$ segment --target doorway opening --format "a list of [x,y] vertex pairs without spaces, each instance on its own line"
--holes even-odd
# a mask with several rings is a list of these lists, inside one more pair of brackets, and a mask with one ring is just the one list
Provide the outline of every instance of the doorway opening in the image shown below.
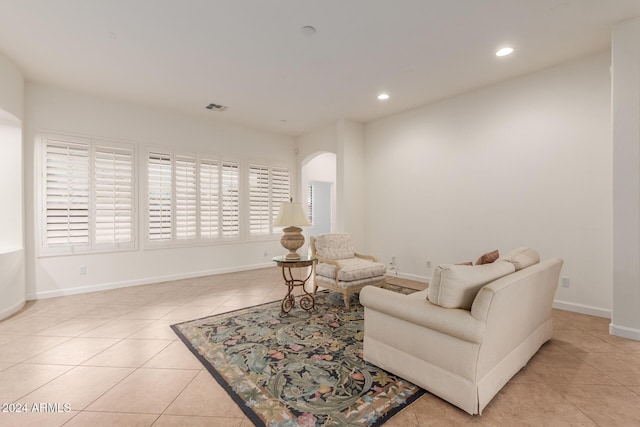
[[334,231],[335,218],[336,182],[336,157],[335,153],[325,152],[323,153],[317,153],[309,157],[309,161],[303,162],[302,169],[302,188],[304,192],[303,198],[306,202],[306,210],[312,225],[305,230],[307,243],[309,241],[309,237]]

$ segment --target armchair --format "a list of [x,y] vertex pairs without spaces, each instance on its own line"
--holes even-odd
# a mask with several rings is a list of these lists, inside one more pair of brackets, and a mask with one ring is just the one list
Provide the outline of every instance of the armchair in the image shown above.
[[386,265],[377,262],[375,257],[355,253],[351,235],[347,233],[332,233],[316,236],[310,238],[310,245],[313,257],[317,258],[318,262],[313,274],[314,295],[317,291],[318,285],[343,294],[345,307],[349,308],[350,295],[360,291],[364,286],[369,285],[383,286],[385,283]]

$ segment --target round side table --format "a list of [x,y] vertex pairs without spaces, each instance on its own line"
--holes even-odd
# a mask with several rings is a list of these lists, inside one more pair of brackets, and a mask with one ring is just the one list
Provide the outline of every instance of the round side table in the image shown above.
[[[305,285],[313,273],[317,259],[312,257],[302,257],[296,260],[288,259],[284,256],[274,257],[273,260],[278,266],[282,268],[282,273],[284,281],[288,288],[287,294],[283,299],[281,305],[281,316],[288,314],[295,305],[295,297],[293,290],[297,287],[301,287],[303,291],[299,298],[299,306],[306,311],[310,311],[315,309],[315,301],[313,295],[306,290]],[[295,279],[292,273],[292,269],[297,268],[304,268],[312,266],[309,272],[305,279]]]

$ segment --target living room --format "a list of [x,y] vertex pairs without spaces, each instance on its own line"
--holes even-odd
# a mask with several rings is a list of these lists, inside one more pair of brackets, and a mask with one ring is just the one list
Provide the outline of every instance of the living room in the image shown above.
[[[637,314],[638,258],[633,256],[637,244],[629,240],[640,221],[624,204],[638,198],[637,169],[624,163],[635,160],[612,135],[623,131],[623,140],[633,139],[638,117],[627,119],[618,113],[639,102],[614,97],[617,90],[633,94],[639,80],[616,74],[627,61],[621,57],[614,71],[611,44],[582,55],[557,58],[544,67],[518,72],[518,62],[496,61],[495,67],[512,66],[507,78],[498,70],[492,81],[468,82],[466,89],[387,114],[380,113],[394,98],[375,106],[377,118],[360,122],[346,114],[299,133],[286,128],[293,121],[265,108],[259,108],[275,125],[268,129],[219,118],[228,112],[212,112],[208,117],[155,105],[153,89],[126,97],[110,96],[108,87],[83,89],[53,83],[55,71],[47,78],[28,75],[4,36],[0,58],[0,109],[10,114],[2,122],[9,128],[21,128],[20,149],[12,151],[20,160],[13,163],[2,193],[21,186],[18,204],[1,230],[13,240],[6,245],[21,249],[18,272],[0,290],[7,296],[0,310],[4,318],[19,310],[26,300],[37,300],[271,267],[271,258],[283,252],[274,230],[266,236],[250,236],[244,216],[238,238],[209,244],[172,241],[161,247],[148,239],[148,219],[143,213],[147,205],[145,176],[147,155],[156,146],[173,152],[209,155],[236,162],[244,169],[255,163],[289,169],[293,199],[305,201],[307,184],[301,180],[305,165],[321,152],[336,154],[335,211],[334,231],[351,231],[358,249],[375,255],[387,265],[393,258],[398,277],[426,282],[436,264],[469,261],[493,248],[505,251],[524,245],[538,249],[544,258],[559,256],[565,260],[554,304],[555,308],[605,318],[613,335],[640,339],[640,320]],[[136,201],[133,248],[49,253],[42,245],[42,144],[47,135],[113,141],[135,147]],[[620,30],[616,51],[638,49]],[[188,74],[176,78],[176,87],[190,78]],[[212,100],[207,89],[201,108]],[[106,34],[115,45],[121,35]],[[616,86],[615,78],[624,83],[622,89]],[[135,74],[132,80],[149,77]]]

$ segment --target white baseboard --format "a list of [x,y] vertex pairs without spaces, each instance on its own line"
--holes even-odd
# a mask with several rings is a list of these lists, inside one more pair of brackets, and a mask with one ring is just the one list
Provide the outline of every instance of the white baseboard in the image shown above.
[[140,279],[109,283],[100,284],[48,291],[44,291],[28,294],[26,299],[31,300],[42,299],[61,296],[65,296],[85,293],[108,290],[163,282],[177,280],[230,273],[252,270],[266,268],[274,266],[274,263],[259,264],[218,269],[172,275],[151,277]]
[[605,318],[611,319],[611,310],[575,303],[557,300],[554,300],[553,304],[553,308],[595,316]]
[[633,340],[640,341],[640,330],[638,329],[631,328],[620,326],[614,325],[612,322],[609,326],[609,331],[610,335],[612,335]]
[[26,302],[25,298],[17,303],[10,307],[0,312],[0,320],[5,319],[22,309]]

